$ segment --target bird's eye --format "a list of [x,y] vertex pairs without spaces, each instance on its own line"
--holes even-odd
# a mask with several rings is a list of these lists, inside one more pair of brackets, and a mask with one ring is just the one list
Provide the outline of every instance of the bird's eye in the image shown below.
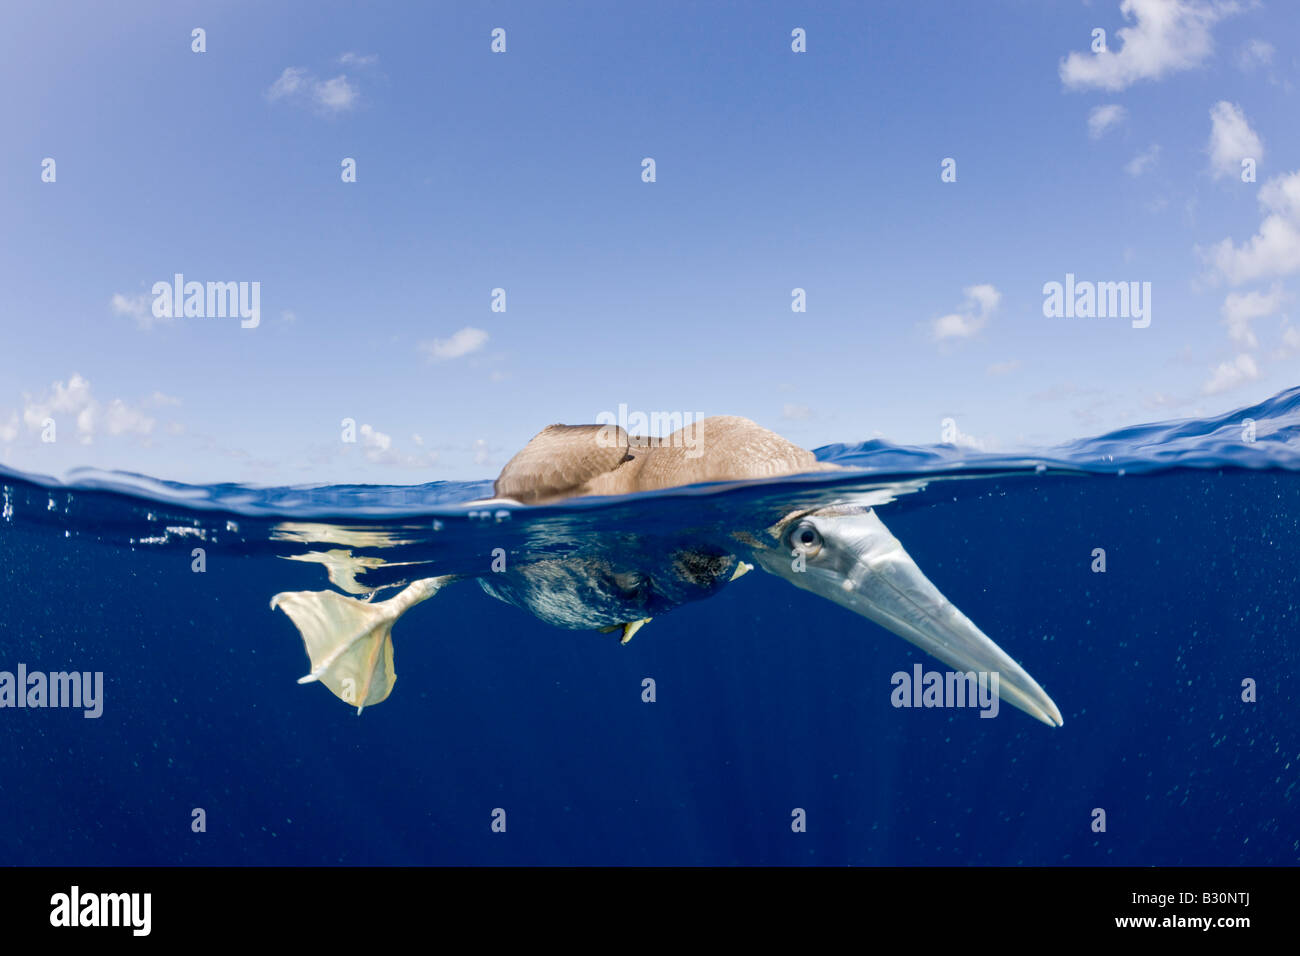
[[822,544],[822,537],[815,527],[811,523],[802,522],[793,529],[790,538],[791,547],[808,556],[814,556],[820,551]]

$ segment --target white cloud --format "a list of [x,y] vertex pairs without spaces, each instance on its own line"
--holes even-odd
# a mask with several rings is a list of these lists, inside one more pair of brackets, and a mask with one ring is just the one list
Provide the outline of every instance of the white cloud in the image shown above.
[[284,69],[281,75],[267,91],[266,95],[272,101],[292,96],[305,88],[308,84],[308,73],[305,68],[289,67]]
[[[67,384],[61,381],[54,382],[51,387],[51,392],[41,399],[34,399],[24,392],[23,420],[31,430],[39,430],[47,418],[52,418],[58,415],[67,415],[80,421],[93,404],[90,394],[90,386],[88,381],[78,374],[74,373]],[[93,415],[87,422],[93,422]]]
[[132,433],[146,435],[151,433],[156,421],[139,409],[131,407],[121,399],[112,399],[102,416],[107,433],[113,436]]
[[783,419],[795,421],[811,419],[813,413],[811,408],[807,405],[788,403],[784,403],[782,410],[782,415]]
[[346,52],[338,57],[338,62],[343,65],[362,66],[362,67],[374,65],[379,59],[377,54],[362,55],[355,52]]
[[1221,311],[1231,339],[1243,347],[1256,348],[1259,342],[1249,325],[1253,320],[1269,316],[1277,312],[1288,297],[1280,286],[1275,283],[1269,292],[1229,293],[1226,297]]
[[427,467],[437,463],[437,452],[425,452],[421,454],[408,454],[395,447],[391,435],[378,430],[369,424],[363,423],[358,430],[360,448],[365,459],[373,464],[392,465],[402,467]]
[[991,313],[1000,302],[1001,294],[992,284],[981,284],[969,287],[964,290],[969,299],[975,302],[982,314]]
[[1234,286],[1260,278],[1289,275],[1300,270],[1300,170],[1270,179],[1260,189],[1258,199],[1266,214],[1258,233],[1239,247],[1226,238],[1211,248],[1205,255],[1219,275]]
[[349,82],[345,74],[317,83],[313,86],[313,94],[316,101],[322,108],[329,112],[341,112],[351,109],[355,104],[359,95],[359,91],[357,87]]
[[1095,107],[1090,112],[1088,118],[1088,130],[1090,138],[1098,140],[1106,131],[1122,122],[1126,118],[1127,112],[1123,106],[1116,104],[1109,104]]
[[1254,360],[1250,355],[1243,353],[1238,355],[1234,361],[1221,363],[1214,369],[1210,379],[1204,385],[1202,390],[1205,395],[1218,394],[1259,378],[1260,372]]
[[171,322],[170,318],[159,318],[154,316],[152,310],[153,297],[143,293],[134,296],[130,296],[119,293],[114,293],[110,301],[110,306],[113,314],[127,316],[136,322],[137,327],[143,330],[150,330],[157,324],[163,324]]
[[987,374],[997,376],[1007,374],[1020,368],[1022,363],[1018,358],[1006,361],[992,364],[987,367]]
[[999,304],[1002,295],[992,284],[981,284],[968,287],[964,290],[966,299],[959,311],[942,316],[934,321],[932,328],[932,336],[935,341],[942,341],[951,338],[970,338],[986,325],[989,317]]
[[1214,52],[1210,27],[1219,20],[1236,12],[1239,6],[1232,2],[1199,2],[1195,0],[1123,0],[1119,8],[1125,19],[1135,22],[1117,30],[1103,53],[1073,52],[1060,62],[1059,71],[1063,84],[1070,89],[1098,88],[1113,91],[1122,90],[1139,81],[1159,79],[1167,74],[1197,67]]
[[1212,129],[1208,149],[1211,160],[1211,168],[1215,178],[1238,177],[1241,172],[1241,163],[1244,158],[1253,158],[1258,162],[1263,156],[1262,143],[1258,135],[1249,125],[1240,107],[1221,100],[1211,110]]
[[1265,208],[1274,210],[1287,216],[1293,220],[1300,220],[1300,169],[1287,175],[1275,177],[1264,184],[1260,191],[1260,202]]
[[475,465],[486,465],[490,463],[491,455],[487,442],[482,439],[476,439],[473,444],[473,460]]
[[993,443],[965,433],[952,421],[950,434],[951,440],[945,443],[960,447],[968,448],[979,451],[988,451]]
[[1283,328],[1282,337],[1282,348],[1275,353],[1275,357],[1279,359],[1289,358],[1300,350],[1300,328],[1288,324]]
[[1273,45],[1261,39],[1252,39],[1242,46],[1238,52],[1237,61],[1238,68],[1245,72],[1249,72],[1259,67],[1271,65],[1275,51]]
[[1125,167],[1125,171],[1132,177],[1137,177],[1141,175],[1157,161],[1160,151],[1159,144],[1152,144],[1148,149],[1135,156]]
[[[57,439],[60,429],[67,429],[69,422],[74,428],[77,441],[89,445],[100,432],[110,436],[133,435],[146,437],[152,434],[157,421],[146,410],[150,405],[175,404],[176,400],[157,392],[139,405],[132,405],[119,398],[112,399],[106,406],[93,397],[89,381],[75,372],[66,383],[55,381],[48,392],[38,397],[24,392],[21,418],[30,433],[41,433],[46,419],[55,421]],[[18,414],[11,413],[8,424],[0,432],[0,437],[8,443],[18,437]]]
[[984,325],[984,321],[976,318],[972,315],[961,313],[949,313],[936,320],[933,327],[933,338],[938,341],[950,338],[967,338],[972,336]]
[[371,425],[363,423],[360,428],[361,444],[363,449],[370,460],[376,460],[374,456],[381,456],[389,451],[392,443],[391,436],[385,433],[375,430]]
[[348,79],[346,73],[323,81],[305,67],[287,67],[265,93],[270,102],[285,101],[295,105],[310,107],[325,115],[336,115],[352,109],[358,102],[360,95],[359,87]]
[[487,331],[471,327],[465,327],[452,334],[449,338],[420,343],[418,348],[427,354],[431,360],[444,360],[458,358],[478,350],[489,340]]

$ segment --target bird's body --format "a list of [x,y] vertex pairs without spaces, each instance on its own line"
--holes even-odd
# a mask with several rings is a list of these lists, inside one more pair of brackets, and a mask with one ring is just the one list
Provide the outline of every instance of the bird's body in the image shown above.
[[542,560],[476,579],[487,594],[528,611],[550,625],[571,629],[595,629],[610,628],[662,615],[688,602],[710,597],[731,579],[740,563],[735,556],[691,548],[633,561],[607,556],[577,556]]
[[[625,495],[709,482],[763,479],[798,473],[836,469],[780,436],[737,416],[716,416],[697,421],[667,436],[652,440],[634,438],[614,425],[568,426],[555,424],[543,430],[506,464],[494,484],[495,503],[551,504],[575,497]],[[620,541],[615,549],[595,546],[586,554],[535,562],[477,579],[486,593],[528,611],[549,624],[572,629],[608,628],[656,617],[684,603],[712,596],[734,576],[741,563],[731,542],[705,542],[697,539],[666,552],[661,548],[637,548],[635,542]]]
[[785,475],[837,469],[832,465],[818,461],[814,454],[745,418],[733,416],[707,417],[661,438],[633,437],[616,425],[549,426],[538,434],[506,464],[494,485],[495,495],[525,504],[545,504],[580,496],[629,494],[709,482],[766,479]]
[[[474,576],[486,592],[558,627],[620,631],[625,644],[645,622],[685,603],[710,596],[755,566],[867,617],[960,670],[1001,675],[1000,694],[1012,704],[1054,727],[1063,723],[1059,711],[1041,687],[930,583],[870,507],[850,501],[808,511],[783,509],[762,536],[741,531],[712,538],[695,533],[669,547],[639,547],[635,538],[593,542],[579,553],[516,564]],[[701,483],[760,480],[837,468],[744,417],[720,416],[701,420],[669,436],[649,440],[632,437],[614,425],[548,426],[506,464],[494,485],[495,498],[485,504],[534,507],[592,495],[629,495]],[[393,686],[391,627],[398,617],[458,577],[449,575],[418,580],[390,600],[371,603],[328,592],[289,592],[276,595],[271,606],[285,609],[302,634],[314,667],[304,681],[318,680],[359,709],[386,699]]]

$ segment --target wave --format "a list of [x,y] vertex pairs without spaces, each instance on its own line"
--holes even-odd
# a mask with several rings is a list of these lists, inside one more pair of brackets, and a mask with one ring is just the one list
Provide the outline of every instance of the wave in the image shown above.
[[[779,497],[797,493],[809,501],[830,500],[838,492],[905,491],[929,482],[996,475],[1043,474],[1147,475],[1180,468],[1300,471],[1300,389],[1298,385],[1259,403],[1212,418],[1186,419],[1137,425],[1039,450],[991,452],[954,444],[919,446],[899,445],[879,440],[834,444],[815,449],[817,459],[838,465],[845,470],[750,481],[708,483],[610,498],[572,499],[556,505],[534,506],[529,511],[576,511],[614,507],[627,499],[676,498],[725,494],[740,489],[769,489]],[[17,487],[117,496],[195,511],[213,511],[235,516],[324,519],[465,516],[475,502],[492,496],[492,481],[434,481],[417,485],[314,484],[260,486],[231,483],[191,485],[130,472],[77,468],[61,479],[0,467],[0,481],[6,485],[6,511]]]

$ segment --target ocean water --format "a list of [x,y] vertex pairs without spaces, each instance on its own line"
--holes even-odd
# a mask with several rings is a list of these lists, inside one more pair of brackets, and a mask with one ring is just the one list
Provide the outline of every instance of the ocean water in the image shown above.
[[[2,470],[0,670],[103,672],[102,716],[89,720],[77,709],[0,708],[0,864],[1294,864],[1300,857],[1297,599],[1300,594],[1300,388],[1219,419],[1147,425],[1015,457],[871,442],[818,449],[846,472],[687,489],[537,508],[466,508],[491,482],[300,488],[191,487],[130,475],[78,471],[60,482]],[[944,666],[871,622],[760,570],[653,620],[623,647],[614,635],[554,628],[462,581],[409,612],[393,629],[397,683],[389,699],[358,714],[319,685],[295,683],[309,668],[299,632],[268,600],[278,591],[327,589],[326,566],[300,557],[333,549],[379,560],[357,579],[372,587],[437,574],[481,573],[499,548],[510,562],[589,554],[653,555],[683,542],[759,530],[792,508],[866,497],[937,587],[1034,676],[1061,708],[1065,726],[1053,729],[1006,705],[993,720],[968,709],[894,708],[892,673]],[[655,680],[655,701],[642,700],[644,678]]]

